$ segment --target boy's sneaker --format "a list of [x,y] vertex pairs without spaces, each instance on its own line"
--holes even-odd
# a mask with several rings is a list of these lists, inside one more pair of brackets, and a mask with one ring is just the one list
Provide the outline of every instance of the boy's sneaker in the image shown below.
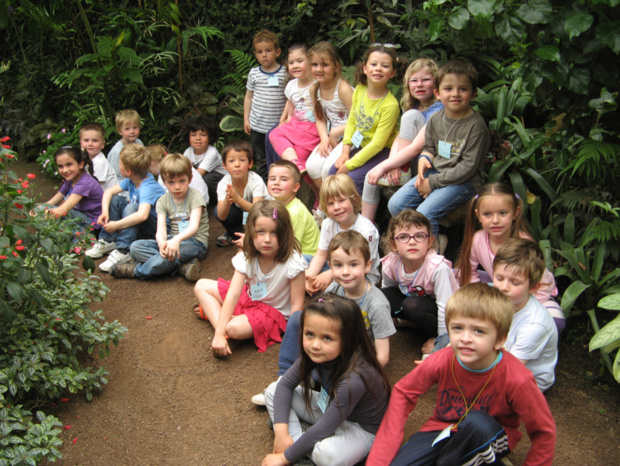
[[260,406],[266,406],[266,402],[264,394],[264,392],[260,392],[262,393],[255,395],[251,398],[251,402],[255,405]]
[[378,185],[386,187],[394,186],[402,186],[412,179],[412,172],[409,167],[406,172],[401,169],[400,177],[397,185],[393,185],[390,183],[385,175],[380,178],[377,182],[377,186]]
[[104,272],[109,272],[112,266],[116,264],[121,264],[129,262],[132,260],[131,255],[128,253],[125,254],[116,249],[109,255],[106,261],[99,265],[100,270]]
[[116,242],[108,242],[102,239],[99,239],[92,248],[87,250],[85,253],[85,255],[94,259],[100,258],[107,254],[116,249]]
[[196,258],[192,260],[181,265],[179,269],[179,274],[183,276],[187,280],[193,282],[197,281],[200,277],[200,273],[201,269]]
[[216,239],[216,246],[219,247],[227,247],[232,245],[235,238],[226,232],[220,236]]
[[131,262],[129,263],[117,263],[111,266],[109,270],[110,275],[115,278],[136,278],[135,271],[134,271],[137,264],[136,262]]

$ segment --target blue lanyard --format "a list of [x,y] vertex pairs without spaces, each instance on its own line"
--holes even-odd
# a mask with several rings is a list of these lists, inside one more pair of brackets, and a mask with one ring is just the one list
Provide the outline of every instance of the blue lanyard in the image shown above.
[[259,275],[261,271],[259,261],[260,260],[256,259],[256,272],[255,276],[257,284],[263,282],[264,282],[265,277],[269,274],[276,263],[276,260],[274,259],[268,270],[263,275],[262,279],[259,279]]
[[[359,304],[360,309],[362,309],[369,287],[368,286],[368,281],[367,283],[366,281],[364,294],[360,303]],[[344,293],[344,289],[342,287],[341,292],[341,296],[346,297]],[[355,300],[356,302],[358,301],[356,300]]]
[[400,262],[396,269],[396,277],[399,284],[399,288],[403,294],[407,295],[410,293],[416,278],[419,272],[421,267],[416,270],[412,279],[411,283],[408,287],[402,283],[400,279],[399,272],[400,267],[402,266],[404,271],[404,266],[402,262],[402,258],[400,258]]

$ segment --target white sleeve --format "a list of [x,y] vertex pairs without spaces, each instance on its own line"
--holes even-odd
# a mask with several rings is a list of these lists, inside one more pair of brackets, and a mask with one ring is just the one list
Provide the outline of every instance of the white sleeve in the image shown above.
[[250,265],[247,261],[244,252],[240,251],[234,256],[232,260],[232,264],[235,270],[247,276],[251,275],[251,269]]
[[302,272],[305,271],[308,265],[305,259],[295,250],[292,255],[288,260],[286,264],[287,272],[287,278],[292,279],[294,278]]
[[445,323],[445,310],[447,301],[456,290],[455,290],[452,282],[456,283],[454,277],[451,278],[452,272],[450,268],[444,263],[441,263],[437,268],[433,274],[432,279],[438,312],[438,336],[446,334],[447,330]]

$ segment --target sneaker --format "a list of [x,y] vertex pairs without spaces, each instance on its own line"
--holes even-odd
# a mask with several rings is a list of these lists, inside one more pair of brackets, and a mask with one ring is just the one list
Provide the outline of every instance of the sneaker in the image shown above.
[[116,242],[108,242],[100,238],[93,247],[85,252],[85,255],[94,259],[100,258],[107,254],[116,249]]
[[201,269],[197,260],[198,259],[194,259],[181,265],[179,269],[179,274],[183,276],[187,280],[193,282],[197,281],[200,277],[200,273]]
[[255,405],[260,406],[266,406],[265,395],[264,397],[264,392],[260,392],[262,393],[255,395],[251,398],[251,402]]
[[110,268],[115,264],[120,264],[130,262],[132,259],[130,254],[128,253],[125,254],[116,249],[109,255],[106,261],[99,265],[100,270],[104,272],[109,272]]
[[227,247],[232,245],[235,238],[226,232],[220,236],[216,239],[216,246],[219,247]]
[[439,234],[438,237],[437,247],[439,255],[444,255],[444,253],[447,247],[448,240],[447,236],[443,234]]
[[312,214],[315,221],[316,222],[319,229],[321,228],[322,222],[326,217],[326,214],[322,211],[318,209],[314,210],[313,210]]
[[[412,172],[410,167],[407,171],[401,171],[397,186],[402,186],[412,179]],[[377,185],[388,187],[395,186],[389,182],[386,176],[384,175],[377,181]]]
[[136,278],[135,271],[134,271],[137,264],[136,262],[131,262],[129,263],[116,263],[111,266],[109,270],[109,275],[115,278]]

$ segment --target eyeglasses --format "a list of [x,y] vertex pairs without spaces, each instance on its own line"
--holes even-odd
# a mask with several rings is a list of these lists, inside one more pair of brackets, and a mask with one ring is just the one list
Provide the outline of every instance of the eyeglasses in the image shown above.
[[412,238],[417,242],[420,243],[426,240],[430,235],[421,231],[414,234],[415,235],[410,235],[406,233],[402,233],[392,238],[401,243],[407,244]]

